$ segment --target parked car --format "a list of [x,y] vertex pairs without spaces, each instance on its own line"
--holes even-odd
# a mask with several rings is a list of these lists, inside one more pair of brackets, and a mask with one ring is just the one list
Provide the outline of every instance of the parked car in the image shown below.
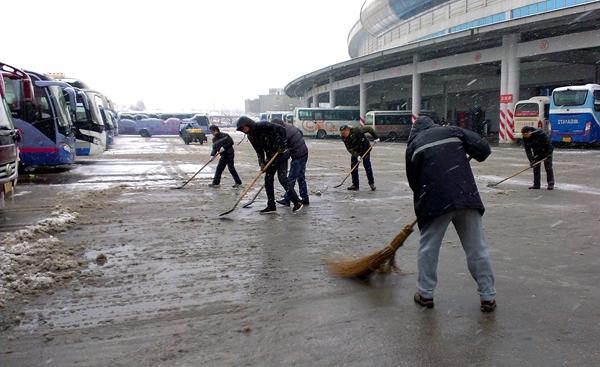
[[193,142],[197,142],[203,144],[207,141],[207,137],[204,130],[197,122],[193,121],[186,121],[180,123],[179,134],[183,141],[187,145]]

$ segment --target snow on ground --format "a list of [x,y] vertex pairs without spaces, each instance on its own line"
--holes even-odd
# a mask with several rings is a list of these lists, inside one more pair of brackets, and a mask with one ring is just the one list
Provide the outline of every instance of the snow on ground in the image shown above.
[[64,209],[60,209],[51,213],[51,216],[23,229],[4,234],[0,248],[0,308],[4,305],[6,301],[12,298],[12,292],[25,293],[30,293],[40,289],[48,288],[61,279],[71,278],[74,274],[73,270],[77,268],[78,264],[74,257],[72,252],[67,252],[62,246],[62,241],[51,235],[65,230],[75,222],[78,216],[78,212],[71,212]]

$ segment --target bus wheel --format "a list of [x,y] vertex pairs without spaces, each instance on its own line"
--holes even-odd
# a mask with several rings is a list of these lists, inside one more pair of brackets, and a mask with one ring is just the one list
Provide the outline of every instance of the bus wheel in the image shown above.
[[143,137],[147,138],[151,137],[151,135],[147,129],[144,129],[140,130],[140,136]]
[[325,139],[325,138],[327,135],[326,131],[322,129],[320,131],[319,129],[316,135],[317,139]]
[[388,136],[387,140],[390,141],[398,141],[398,134],[395,132],[390,132],[388,135]]

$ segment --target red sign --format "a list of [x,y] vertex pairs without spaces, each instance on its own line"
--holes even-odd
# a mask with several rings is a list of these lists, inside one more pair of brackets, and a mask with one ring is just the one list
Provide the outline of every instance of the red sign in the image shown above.
[[500,103],[512,103],[513,101],[513,95],[511,94],[502,94],[504,95],[500,95]]

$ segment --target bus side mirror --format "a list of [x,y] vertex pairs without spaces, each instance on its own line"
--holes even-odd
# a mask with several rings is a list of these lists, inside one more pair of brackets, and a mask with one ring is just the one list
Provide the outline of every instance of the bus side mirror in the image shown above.
[[21,142],[22,140],[22,136],[20,131],[21,130],[15,129],[13,137],[13,141],[17,144]]
[[600,100],[595,100],[594,103],[594,109],[596,112],[600,112]]

